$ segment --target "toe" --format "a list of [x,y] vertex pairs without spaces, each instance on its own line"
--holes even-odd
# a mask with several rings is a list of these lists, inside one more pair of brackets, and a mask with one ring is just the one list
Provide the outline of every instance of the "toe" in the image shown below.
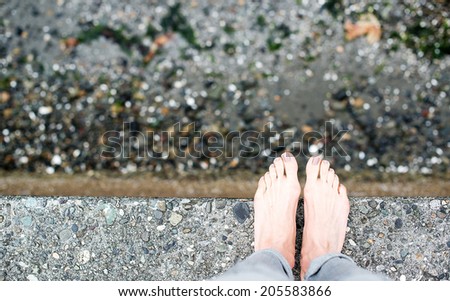
[[339,191],[338,189],[339,195],[345,204],[344,205],[346,210],[346,214],[348,215],[350,210],[350,205],[349,200],[347,195],[347,191],[346,187],[342,184],[339,185]]
[[328,175],[330,164],[327,160],[323,160],[321,163],[320,168],[320,178],[322,182],[326,182],[328,179]]
[[328,172],[327,178],[327,182],[331,187],[333,184],[333,182],[335,177],[335,173],[334,169],[330,168]]
[[339,177],[335,174],[332,186],[333,186],[334,189],[338,190],[339,188]]
[[342,184],[340,184],[339,187],[339,195],[344,196],[342,197],[347,197],[347,191],[346,187]]
[[270,174],[268,173],[270,172],[266,172],[264,176],[264,178],[266,186],[266,190],[270,188],[272,183]]
[[297,179],[298,166],[297,162],[295,158],[291,153],[287,152],[286,152],[282,154],[282,163],[284,167],[284,169],[288,178],[292,178]]
[[274,163],[273,165],[272,163],[269,168],[269,173],[271,178],[271,182],[274,183],[277,178],[277,173],[275,167]]
[[316,156],[315,157],[311,157],[308,161],[306,168],[307,180],[311,181],[312,180],[317,180],[317,179],[319,175],[320,161],[321,161],[320,157]]
[[265,192],[266,188],[266,184],[264,178],[264,176],[260,178],[258,182],[258,186],[255,194],[255,199],[259,197],[258,196],[262,195]]
[[284,176],[284,165],[282,159],[278,157],[274,161],[275,168],[278,179],[279,178]]

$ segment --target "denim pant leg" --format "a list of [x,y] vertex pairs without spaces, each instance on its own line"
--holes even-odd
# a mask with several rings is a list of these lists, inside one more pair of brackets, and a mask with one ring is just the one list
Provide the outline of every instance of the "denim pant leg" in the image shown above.
[[294,280],[291,267],[282,255],[277,251],[270,249],[261,250],[254,253],[244,260],[240,262],[224,273],[212,279],[212,280],[225,281],[259,281],[263,280],[272,281],[285,281]]
[[389,280],[386,276],[374,273],[359,267],[356,264],[350,257],[339,253],[340,254],[330,254],[324,255],[313,260],[305,276],[305,281],[378,281],[384,281]]

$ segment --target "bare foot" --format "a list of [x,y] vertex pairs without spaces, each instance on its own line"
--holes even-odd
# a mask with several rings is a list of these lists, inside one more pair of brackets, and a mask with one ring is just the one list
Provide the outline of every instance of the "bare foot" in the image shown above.
[[306,167],[307,179],[304,191],[304,224],[300,264],[301,266],[301,279],[303,280],[306,273],[312,260],[320,256],[330,253],[340,253],[344,242],[349,211],[349,204],[346,189],[343,185],[339,183],[339,179],[332,168],[330,170],[330,163],[317,157],[313,157],[309,159]]
[[254,197],[255,219],[255,250],[274,249],[281,253],[293,268],[295,261],[296,212],[301,189],[297,176],[298,165],[294,157],[289,153],[283,153],[282,158],[276,158],[266,174],[259,180],[257,190]]

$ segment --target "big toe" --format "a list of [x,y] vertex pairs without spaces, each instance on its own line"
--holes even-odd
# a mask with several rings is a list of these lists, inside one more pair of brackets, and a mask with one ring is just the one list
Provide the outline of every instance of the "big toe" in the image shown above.
[[320,166],[321,158],[317,156],[314,156],[309,159],[307,163],[306,170],[307,180],[317,180],[317,179],[319,175]]
[[284,166],[285,171],[287,178],[292,178],[297,179],[298,166],[297,162],[295,158],[291,153],[287,152],[286,152],[282,154],[282,158]]

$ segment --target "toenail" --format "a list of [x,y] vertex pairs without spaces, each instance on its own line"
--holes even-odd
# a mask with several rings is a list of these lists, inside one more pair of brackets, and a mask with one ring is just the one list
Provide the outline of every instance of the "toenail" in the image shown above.
[[287,152],[286,151],[283,155],[286,160],[287,161],[291,160],[293,157],[293,155],[291,153]]
[[320,161],[320,157],[319,156],[315,156],[317,157],[314,157],[312,163],[314,164],[312,165],[317,165]]

